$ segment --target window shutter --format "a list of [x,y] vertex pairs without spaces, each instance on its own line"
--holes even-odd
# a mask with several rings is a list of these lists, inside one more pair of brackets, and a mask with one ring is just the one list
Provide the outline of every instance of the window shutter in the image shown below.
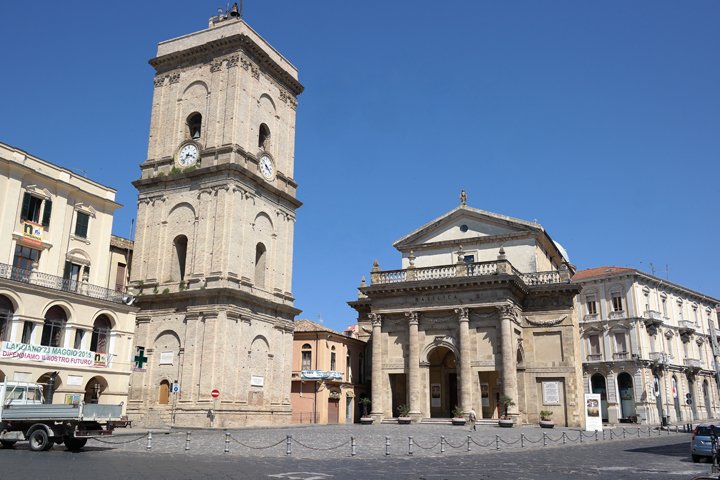
[[70,277],[71,267],[71,263],[70,261],[66,261],[65,263],[63,277],[65,279],[69,279]]
[[78,211],[77,216],[75,232],[75,235],[86,239],[88,229],[89,217],[87,214]]
[[48,199],[49,200],[45,200],[45,202],[42,220],[42,226],[46,228],[46,230],[49,226],[51,216],[52,208],[52,201]]
[[28,217],[31,197],[29,193],[24,193],[21,211],[21,220],[26,220]]

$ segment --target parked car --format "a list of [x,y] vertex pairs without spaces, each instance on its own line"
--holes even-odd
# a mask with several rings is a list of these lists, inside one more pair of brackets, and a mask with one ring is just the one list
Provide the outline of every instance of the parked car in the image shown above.
[[704,457],[712,460],[713,452],[713,445],[712,433],[716,436],[720,435],[720,424],[707,423],[698,425],[694,428],[691,444],[691,454],[693,462],[697,463]]

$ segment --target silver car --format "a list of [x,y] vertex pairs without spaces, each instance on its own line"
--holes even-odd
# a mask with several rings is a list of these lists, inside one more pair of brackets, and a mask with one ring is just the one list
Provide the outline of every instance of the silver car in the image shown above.
[[720,424],[715,424],[708,423],[697,425],[694,430],[691,442],[691,454],[693,462],[698,463],[703,456],[711,460],[714,454],[713,447],[713,436],[715,437],[715,441],[717,444],[717,436],[720,436]]

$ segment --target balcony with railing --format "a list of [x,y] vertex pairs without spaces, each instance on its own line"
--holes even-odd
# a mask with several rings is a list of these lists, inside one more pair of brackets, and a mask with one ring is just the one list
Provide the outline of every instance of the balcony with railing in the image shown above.
[[661,322],[663,321],[662,315],[660,312],[652,310],[646,310],[643,315],[644,320],[645,319],[652,320],[657,320]]
[[699,359],[689,358],[684,358],[684,365],[687,367],[694,368],[698,368],[698,369],[702,367],[701,361]]
[[629,360],[630,358],[630,353],[628,352],[616,352],[614,353],[613,354],[613,360]]
[[663,363],[667,361],[668,355],[664,352],[650,352],[649,355],[649,359],[654,362]]
[[696,330],[696,326],[694,322],[687,320],[679,320],[678,322],[678,326],[680,330],[680,331],[693,332]]
[[118,303],[122,303],[124,293],[91,284],[84,281],[77,281],[72,279],[68,279],[32,270],[23,269],[9,265],[0,263],[0,278],[47,288],[86,296],[97,299]]
[[593,353],[587,355],[587,361],[590,362],[595,362],[602,361],[603,359],[603,355],[600,353]]
[[612,311],[608,313],[608,319],[611,320],[617,320],[626,318],[626,312],[621,310],[619,311]]
[[489,276],[504,273],[518,275],[526,285],[532,286],[557,284],[569,282],[569,274],[557,271],[522,273],[513,268],[506,260],[484,262],[462,263],[447,265],[423,267],[415,267],[412,263],[407,269],[393,270],[381,270],[376,263],[371,272],[371,283],[375,285],[390,284],[413,281],[434,280],[449,278],[476,277]]

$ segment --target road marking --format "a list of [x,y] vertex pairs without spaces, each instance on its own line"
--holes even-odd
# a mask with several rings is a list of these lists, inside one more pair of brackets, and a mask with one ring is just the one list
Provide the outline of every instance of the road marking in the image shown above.
[[277,478],[281,478],[289,480],[320,480],[332,477],[333,475],[311,472],[289,472],[287,473],[268,475],[270,477]]

